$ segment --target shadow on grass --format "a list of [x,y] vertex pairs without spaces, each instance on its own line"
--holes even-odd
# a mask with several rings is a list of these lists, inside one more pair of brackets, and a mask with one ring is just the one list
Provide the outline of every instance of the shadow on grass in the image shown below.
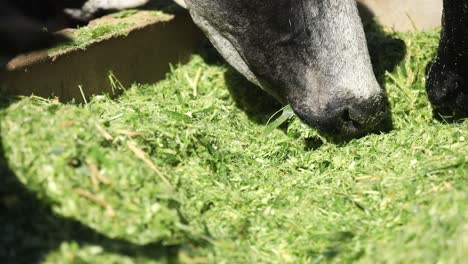
[[[40,199],[21,182],[13,170],[9,167],[2,140],[2,129],[0,125],[0,263],[40,263],[50,253],[58,249],[63,242],[73,242],[81,246],[90,245],[101,246],[105,252],[116,253],[124,256],[135,257],[143,257],[164,262],[177,262],[179,246],[165,246],[158,242],[140,245],[121,239],[111,238],[74,219],[57,215],[52,211],[53,204],[46,200]],[[10,98],[4,98],[0,96],[0,122],[3,117],[1,111],[17,100]],[[151,10],[167,5],[170,0],[165,0],[155,7],[147,7]],[[4,67],[7,57],[0,57],[0,69]],[[165,10],[171,13],[180,12],[180,8]],[[17,54],[9,54],[13,56]]]
[[[62,242],[74,242],[80,245],[97,245],[102,247],[104,251],[132,257],[144,257],[169,262],[177,258],[178,246],[164,246],[160,243],[152,243],[140,246],[122,239],[114,239],[98,232],[76,220],[56,215],[52,209],[53,204],[37,198],[35,193],[31,192],[18,178],[13,171],[9,168],[1,139],[2,131],[0,126],[0,263],[40,263],[50,252],[59,248]],[[0,111],[14,102],[8,99],[4,100],[0,99]],[[0,120],[3,118],[0,112]]]
[[[0,126],[0,263],[38,263],[52,251],[60,247],[62,242],[73,241],[81,245],[98,245],[103,247],[105,251],[133,257],[140,256],[156,259],[175,259],[178,251],[178,246],[164,246],[159,243],[154,243],[142,246],[120,239],[109,238],[76,220],[56,215],[52,209],[52,204],[47,201],[41,200],[23,184],[8,166],[1,140],[2,131]],[[251,83],[230,67],[226,73],[226,82],[232,96],[238,107],[244,111],[253,122],[264,124],[281,106],[278,102],[266,93]],[[406,52],[404,43],[393,36],[385,33],[376,23],[366,23],[366,32],[369,43],[369,48],[375,73],[380,83],[384,88],[385,71],[391,71],[403,58]],[[224,63],[213,49],[209,48],[204,57],[208,63]],[[316,149],[322,144],[313,139],[305,141],[305,147],[309,149]],[[7,107],[14,101],[8,100],[4,101],[0,100],[0,110]],[[391,129],[391,116],[389,116],[389,124],[387,129]]]
[[[404,57],[406,53],[406,48],[405,43],[393,34],[385,32],[381,26],[369,17],[374,17],[371,11],[364,6],[360,5],[359,9],[364,22],[363,22],[374,72],[381,87],[385,90],[385,72],[394,70]],[[266,124],[269,119],[283,106],[271,96],[261,89],[247,80],[233,68],[229,66],[225,75],[226,83],[232,97],[238,107],[245,112],[251,121],[261,124]],[[225,63],[221,57],[213,48],[205,47],[201,54],[207,63]],[[393,129],[391,112],[390,110],[382,123],[373,133],[387,132]],[[349,138],[343,138],[327,135],[323,136],[338,144],[344,144],[350,140]],[[321,143],[305,141],[306,149],[316,149]],[[279,127],[284,130],[285,126]],[[388,100],[387,105],[389,106]]]

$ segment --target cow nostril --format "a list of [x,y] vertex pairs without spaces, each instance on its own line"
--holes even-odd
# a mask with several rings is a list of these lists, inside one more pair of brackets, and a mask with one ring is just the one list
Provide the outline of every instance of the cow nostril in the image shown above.
[[350,113],[349,109],[347,109],[343,111],[341,118],[343,122],[346,127],[350,127],[356,129],[356,130],[360,130],[363,126],[360,122],[352,118]]
[[316,127],[323,132],[348,137],[355,137],[363,135],[373,129],[382,121],[386,111],[386,107],[383,100],[379,98],[361,103],[362,102],[336,102],[330,107],[323,110],[314,111],[305,104],[300,101],[300,104],[295,104],[296,101],[289,99],[289,100],[294,111],[299,117],[303,121],[308,124]]

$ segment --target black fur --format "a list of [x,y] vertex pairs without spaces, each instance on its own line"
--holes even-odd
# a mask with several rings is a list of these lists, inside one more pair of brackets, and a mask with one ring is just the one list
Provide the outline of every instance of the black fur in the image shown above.
[[456,118],[463,117],[467,117],[468,113],[468,0],[444,0],[443,26],[439,48],[435,59],[429,69],[427,81],[427,90],[429,98],[434,107],[435,113]]

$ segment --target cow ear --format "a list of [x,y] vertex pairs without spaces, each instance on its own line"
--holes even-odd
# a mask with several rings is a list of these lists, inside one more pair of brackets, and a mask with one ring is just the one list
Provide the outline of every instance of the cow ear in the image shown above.
[[187,9],[187,4],[186,6],[185,0],[174,0],[177,4],[186,9]]

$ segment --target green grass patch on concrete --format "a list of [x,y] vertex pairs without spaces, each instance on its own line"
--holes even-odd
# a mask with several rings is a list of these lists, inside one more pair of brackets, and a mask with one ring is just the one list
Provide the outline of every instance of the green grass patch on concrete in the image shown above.
[[166,21],[172,19],[171,15],[166,14],[160,11],[124,10],[110,15],[104,18],[99,19],[98,22],[91,25],[80,27],[73,30],[66,35],[70,38],[69,42],[62,43],[55,47],[53,47],[48,50],[49,54],[56,54],[58,53],[76,49],[86,49],[91,44],[102,40],[111,37],[126,36],[132,28],[140,26],[148,21],[148,17],[149,17],[156,21]]
[[115,25],[109,23],[105,23],[94,26],[87,26],[76,29],[72,33],[68,35],[70,37],[70,41],[49,49],[49,54],[52,54],[69,50],[76,49],[85,49],[90,44],[103,39],[110,36],[120,36],[128,34],[128,28],[133,24],[129,23],[122,22]]
[[[332,143],[294,117],[277,129],[268,129],[266,122],[272,114],[281,108],[221,63],[208,63],[196,54],[187,65],[175,67],[161,83],[134,85],[116,99],[98,95],[85,105],[61,104],[54,100],[31,97],[19,99],[4,98],[0,112],[1,132],[0,173],[0,262],[89,263],[345,263],[460,263],[467,258],[468,121],[448,124],[434,120],[424,89],[425,67],[433,55],[438,41],[438,32],[412,34],[393,34],[386,40],[370,34],[371,50],[379,77],[385,84],[393,117],[393,129],[386,133],[373,134],[341,144]],[[390,68],[392,52],[399,49],[395,37],[403,39],[405,56]]]

